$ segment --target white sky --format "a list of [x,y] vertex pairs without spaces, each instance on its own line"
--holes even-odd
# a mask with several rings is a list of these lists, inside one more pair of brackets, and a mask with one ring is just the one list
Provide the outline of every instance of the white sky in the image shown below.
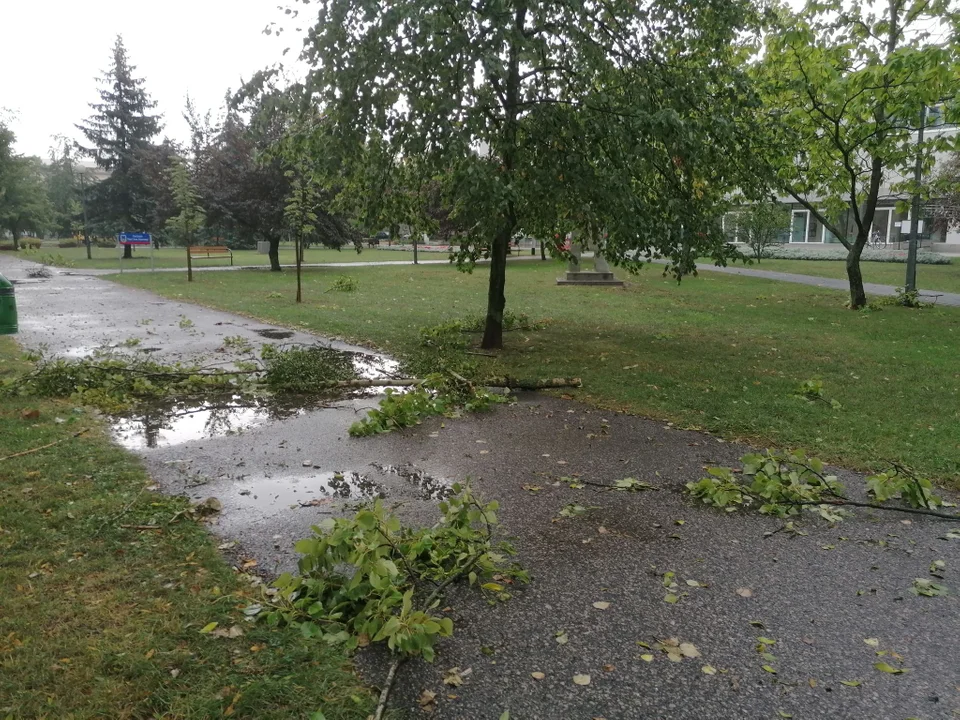
[[181,115],[187,92],[201,111],[213,108],[215,115],[228,88],[235,90],[256,71],[280,61],[284,47],[292,46],[286,58],[291,61],[299,51],[301,35],[289,29],[279,37],[261,34],[269,22],[293,24],[277,7],[284,0],[167,0],[163,3],[129,0],[0,0],[0,20],[4,30],[0,50],[0,107],[17,113],[11,124],[17,138],[16,151],[46,157],[54,135],[80,136],[74,125],[91,114],[88,103],[98,101],[96,78],[110,65],[115,36],[122,33],[130,62],[136,66],[135,74],[146,79],[145,88],[157,103],[165,126],[161,134],[184,142],[190,136]]

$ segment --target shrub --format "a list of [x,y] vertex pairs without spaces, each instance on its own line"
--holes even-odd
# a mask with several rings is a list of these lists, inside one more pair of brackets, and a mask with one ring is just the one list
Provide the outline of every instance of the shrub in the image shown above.
[[116,243],[114,240],[106,238],[97,238],[92,242],[99,248],[116,248]]
[[58,241],[58,248],[73,248],[80,247],[81,241],[74,239],[62,239]]
[[21,238],[20,243],[22,247],[30,249],[39,249],[42,245],[42,241],[40,238],[32,237],[25,238]]
[[[772,259],[807,260],[845,260],[847,253],[846,249],[840,244],[811,245],[799,244],[790,245],[786,244],[768,247],[763,250],[762,257]],[[868,247],[864,249],[861,257],[862,261],[897,263],[905,263],[907,258],[907,250],[897,250]],[[920,264],[943,265],[952,263],[950,257],[927,251],[919,250],[917,260]]]

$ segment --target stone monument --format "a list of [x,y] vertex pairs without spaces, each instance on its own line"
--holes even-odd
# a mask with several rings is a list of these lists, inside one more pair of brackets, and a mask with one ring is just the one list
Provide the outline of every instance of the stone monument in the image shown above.
[[564,277],[556,279],[558,285],[597,285],[621,287],[625,285],[623,281],[616,279],[606,259],[595,250],[595,246],[591,243],[586,243],[586,249],[593,249],[593,256],[594,270],[584,270],[581,263],[584,245],[574,239],[572,232],[567,237],[570,247],[571,257]]

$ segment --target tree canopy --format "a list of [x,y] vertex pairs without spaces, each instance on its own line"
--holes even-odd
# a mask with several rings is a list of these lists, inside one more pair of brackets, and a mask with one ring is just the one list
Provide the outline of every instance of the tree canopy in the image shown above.
[[931,169],[935,153],[953,145],[955,140],[947,134],[928,134],[920,146],[915,135],[922,108],[944,102],[949,122],[959,120],[956,98],[960,88],[955,41],[943,42],[938,33],[951,29],[955,19],[948,0],[861,2],[842,0],[816,0],[797,13],[783,11],[774,32],[770,33],[758,76],[765,106],[757,130],[770,138],[766,145],[775,184],[804,207],[848,249],[847,268],[853,309],[867,304],[859,265],[861,253],[869,238],[877,204],[886,186],[893,196],[920,190],[907,178],[919,152],[923,169]]
[[157,106],[144,89],[144,79],[133,75],[136,67],[130,64],[122,38],[118,34],[112,53],[111,64],[100,79],[99,102],[91,103],[93,115],[77,126],[88,143],[78,147],[83,154],[94,159],[98,166],[111,174],[92,189],[90,201],[91,223],[106,235],[124,231],[149,231],[154,212],[151,185],[145,177],[142,166],[143,155],[152,149],[151,141],[161,130],[160,117],[149,112]]
[[[484,255],[492,260],[484,348],[501,347],[506,258],[509,241],[518,230],[539,234],[589,231],[599,251],[614,261],[635,269],[644,255],[668,256],[678,274],[689,272],[698,251],[723,258],[728,251],[719,222],[730,189],[740,187],[749,192],[757,175],[748,171],[750,135],[745,125],[753,102],[743,69],[751,51],[741,32],[755,20],[748,0],[642,1],[613,0],[584,4],[506,0],[497,3],[435,0],[373,5],[359,0],[320,0],[318,22],[308,33],[303,56],[313,67],[307,83],[328,119],[323,146],[340,158],[351,191],[376,195],[385,185],[417,188],[438,180],[463,231],[458,259],[466,266]],[[430,224],[422,207],[431,194],[414,192],[395,208],[414,227]]]

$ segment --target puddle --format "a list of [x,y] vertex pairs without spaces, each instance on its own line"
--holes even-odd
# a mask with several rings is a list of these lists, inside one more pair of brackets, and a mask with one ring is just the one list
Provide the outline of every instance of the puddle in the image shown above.
[[264,338],[277,340],[290,338],[294,335],[293,331],[268,328],[264,328],[260,329],[255,329],[252,331]]
[[118,443],[131,450],[139,450],[170,446],[196,440],[236,434],[258,426],[268,421],[282,419],[301,414],[309,408],[301,406],[287,406],[248,400],[236,395],[226,399],[209,400],[189,405],[181,404],[145,408],[131,416],[114,419],[112,431]]
[[436,478],[411,465],[384,465],[377,463],[370,464],[383,474],[393,474],[415,486],[420,495],[424,499],[443,499],[453,494],[451,481],[440,478]]
[[360,378],[365,379],[375,379],[394,378],[398,377],[400,366],[398,361],[375,355],[371,355],[360,353],[352,353],[352,361],[355,370]]
[[384,489],[367,476],[357,472],[337,472],[307,473],[300,475],[287,475],[237,482],[237,492],[243,505],[255,505],[259,509],[272,507],[293,509],[332,506],[342,500],[369,500],[386,497]]

